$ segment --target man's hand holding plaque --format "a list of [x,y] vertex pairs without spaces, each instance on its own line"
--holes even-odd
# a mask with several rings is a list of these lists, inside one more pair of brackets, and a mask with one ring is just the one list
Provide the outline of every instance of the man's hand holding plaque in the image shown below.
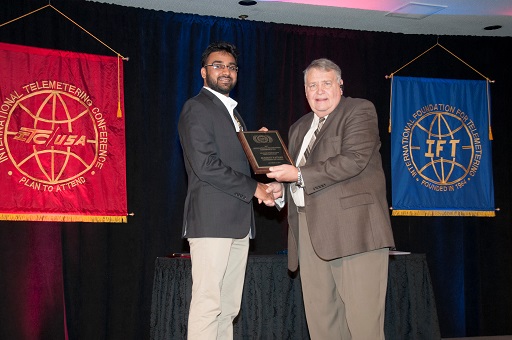
[[267,130],[262,128],[260,131],[242,131],[238,132],[238,137],[246,154],[250,164],[255,174],[264,174],[268,173],[270,167],[285,164],[293,164],[293,163],[286,147],[278,131],[276,130]]

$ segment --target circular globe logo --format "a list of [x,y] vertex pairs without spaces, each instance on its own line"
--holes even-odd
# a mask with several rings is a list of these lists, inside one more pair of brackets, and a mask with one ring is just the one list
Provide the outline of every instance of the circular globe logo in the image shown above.
[[273,138],[271,136],[263,134],[257,134],[253,136],[253,139],[256,144],[257,143],[269,144],[273,142]]
[[77,179],[93,167],[98,157],[98,131],[93,114],[86,103],[79,98],[67,92],[56,90],[41,90],[29,94],[19,99],[13,106],[5,126],[4,143],[8,155],[16,169],[25,176],[34,181],[51,185],[61,184]]
[[475,142],[474,134],[459,116],[448,112],[442,112],[434,111],[425,114],[414,123],[410,130],[409,149],[412,164],[419,175],[424,179],[436,185],[453,185],[465,179],[472,169],[474,158],[475,150],[474,146]]

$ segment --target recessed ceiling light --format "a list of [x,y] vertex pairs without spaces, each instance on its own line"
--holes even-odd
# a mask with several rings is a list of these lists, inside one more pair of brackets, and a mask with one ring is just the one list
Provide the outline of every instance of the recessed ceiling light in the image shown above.
[[502,26],[500,25],[494,25],[490,26],[484,27],[484,30],[497,30],[502,28]]
[[448,7],[447,6],[426,4],[420,3],[411,2],[393,11],[386,14],[385,16],[405,18],[412,19],[422,19],[440,11]]
[[240,5],[245,6],[252,6],[257,4],[257,2],[252,0],[242,0],[238,2]]

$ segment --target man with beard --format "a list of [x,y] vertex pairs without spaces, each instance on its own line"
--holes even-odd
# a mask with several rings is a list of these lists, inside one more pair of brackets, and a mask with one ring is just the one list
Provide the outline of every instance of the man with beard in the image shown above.
[[233,339],[233,319],[239,314],[249,246],[249,238],[255,237],[255,226],[252,202],[253,196],[270,207],[274,205],[273,195],[266,192],[267,186],[251,178],[249,163],[235,132],[246,129],[244,122],[236,109],[237,102],[228,96],[237,81],[237,65],[238,51],[234,45],[225,42],[211,43],[202,54],[201,76],[204,80],[204,86],[198,94],[185,103],[179,119],[178,128],[188,179],[188,190],[185,203],[182,236],[188,239],[192,264],[192,295],[188,323],[188,339]]

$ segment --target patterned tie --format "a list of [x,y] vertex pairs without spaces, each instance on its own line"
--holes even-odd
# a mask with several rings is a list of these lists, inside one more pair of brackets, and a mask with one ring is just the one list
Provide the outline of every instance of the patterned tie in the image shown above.
[[308,146],[304,152],[303,156],[298,165],[300,167],[304,165],[305,165],[306,161],[309,156],[311,152],[311,150],[318,134],[322,127],[324,123],[326,118],[324,117],[323,117],[319,119],[318,126],[313,135],[308,145]]

